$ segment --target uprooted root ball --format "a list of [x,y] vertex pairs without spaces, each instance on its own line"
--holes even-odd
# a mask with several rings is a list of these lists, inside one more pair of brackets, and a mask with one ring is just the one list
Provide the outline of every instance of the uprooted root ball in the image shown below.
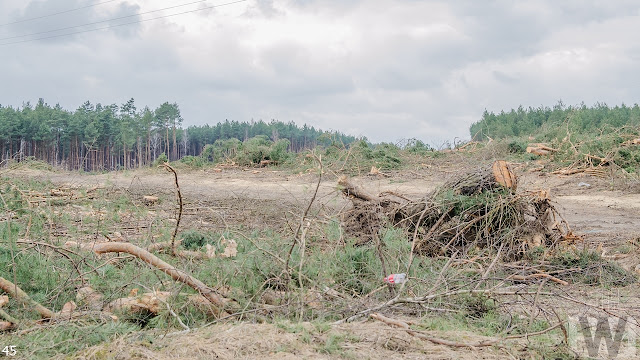
[[353,207],[343,215],[343,224],[348,234],[358,237],[360,243],[366,243],[376,236],[380,228],[388,224],[406,228],[412,241],[415,233],[415,252],[431,256],[449,255],[455,252],[467,253],[477,250],[487,249],[500,250],[504,258],[518,259],[529,249],[542,246],[548,248],[555,246],[560,240],[576,240],[568,226],[551,203],[546,191],[527,192],[523,191],[516,193],[516,177],[503,162],[497,167],[497,162],[490,167],[463,174],[442,186],[418,201],[406,201],[372,196],[350,183],[345,179],[339,180],[346,194],[352,197]]

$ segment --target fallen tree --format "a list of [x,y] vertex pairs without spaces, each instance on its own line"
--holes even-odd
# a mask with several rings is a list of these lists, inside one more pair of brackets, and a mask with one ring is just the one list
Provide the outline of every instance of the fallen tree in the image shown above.
[[214,305],[215,305],[221,316],[229,315],[223,311],[227,302],[223,297],[219,295],[212,289],[199,280],[181,270],[179,270],[147,251],[130,243],[114,242],[107,242],[94,245],[94,251],[99,254],[114,252],[124,252],[135,256],[147,263],[157,268],[173,278],[175,280],[186,284],[194,289]]
[[34,310],[40,314],[43,319],[49,319],[54,317],[55,313],[32,299],[20,288],[16,285],[9,281],[4,278],[0,277],[0,289],[8,294],[19,302],[34,309]]
[[412,200],[397,196],[392,197],[386,194],[372,195],[343,176],[339,181],[343,193],[352,200],[352,208],[343,215],[343,225],[349,234],[358,238],[360,243],[366,243],[375,238],[382,227],[390,225],[404,227],[413,234],[414,252],[432,256],[449,255],[455,252],[467,253],[473,249],[503,248],[502,257],[513,259],[519,258],[527,249],[538,246],[550,247],[562,240],[575,240],[568,225],[549,201],[549,191],[517,191],[517,178],[506,162],[497,161],[489,166],[480,167],[472,171],[460,174],[420,199]]

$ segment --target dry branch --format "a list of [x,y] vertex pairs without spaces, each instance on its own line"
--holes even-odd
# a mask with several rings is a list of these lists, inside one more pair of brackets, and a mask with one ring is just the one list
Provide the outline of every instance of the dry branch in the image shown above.
[[316,161],[317,160],[319,164],[319,174],[318,181],[316,185],[314,193],[310,201],[301,218],[300,224],[299,224],[294,235],[294,240],[290,248],[287,259],[285,265],[285,270],[289,275],[289,262],[291,258],[292,253],[296,243],[301,242],[299,235],[302,229],[309,212],[317,196],[319,188],[321,183],[323,171],[323,164],[321,158],[316,156],[317,155],[313,154],[312,155]]
[[47,319],[53,318],[55,316],[54,312],[46,308],[37,302],[32,299],[22,290],[18,286],[7,280],[1,277],[0,278],[0,288],[21,303],[30,306],[40,314],[42,318]]
[[507,279],[521,281],[526,281],[538,278],[544,278],[549,279],[549,280],[565,286],[569,285],[569,283],[563,280],[557,278],[551,275],[544,273],[535,273],[537,274],[526,275],[528,276],[516,275],[512,275],[508,277],[507,278]]
[[171,276],[174,280],[179,281],[188,285],[197,291],[203,296],[209,300],[212,304],[216,305],[221,313],[224,311],[225,303],[224,299],[215,293],[216,292],[202,282],[183,271],[177,269],[149,252],[130,243],[125,243],[112,242],[96,244],[93,250],[98,254],[113,252],[124,252],[135,256]]
[[604,178],[608,177],[607,176],[607,172],[601,167],[588,167],[584,168],[567,168],[554,171],[552,174],[559,175],[572,175],[576,174],[583,173],[593,176]]
[[177,194],[179,209],[176,225],[174,231],[172,235],[171,244],[171,250],[173,255],[176,256],[176,247],[175,240],[179,227],[183,211],[183,200],[178,181],[177,171],[167,163],[162,164],[166,170],[172,172],[174,176],[174,178]]

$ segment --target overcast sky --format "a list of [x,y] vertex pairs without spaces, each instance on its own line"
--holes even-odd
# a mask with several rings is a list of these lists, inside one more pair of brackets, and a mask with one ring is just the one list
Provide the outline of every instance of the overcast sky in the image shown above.
[[[154,108],[166,101],[179,103],[186,126],[230,120],[247,121],[254,119],[292,121],[366,137],[374,142],[416,138],[435,145],[444,141],[470,137],[467,128],[487,110],[497,112],[521,106],[554,106],[560,99],[567,104],[605,102],[610,105],[640,103],[640,1],[595,0],[531,1],[307,0],[250,0],[220,7],[203,9],[234,0],[211,0],[157,12],[143,13],[192,2],[196,0],[0,0],[0,45],[0,77],[0,104],[16,106],[43,97],[47,103],[74,109],[86,100],[101,104],[122,103],[133,97],[139,109],[146,105]],[[98,31],[52,38],[51,36],[173,14],[196,9],[202,11]],[[99,5],[37,20],[21,21],[94,4]],[[49,30],[101,21],[95,25],[55,32]],[[14,44],[9,43],[45,37],[50,38]],[[117,21],[113,18],[140,14]]]

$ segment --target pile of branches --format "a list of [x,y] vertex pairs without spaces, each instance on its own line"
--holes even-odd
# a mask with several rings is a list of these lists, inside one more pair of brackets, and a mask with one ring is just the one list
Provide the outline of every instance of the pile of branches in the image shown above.
[[576,241],[580,239],[572,234],[568,225],[550,202],[548,191],[517,191],[517,178],[506,162],[497,161],[491,165],[479,168],[474,171],[461,174],[420,199],[412,200],[398,194],[385,193],[375,196],[353,184],[345,177],[338,180],[343,192],[352,200],[352,208],[343,214],[343,225],[347,233],[358,238],[360,243],[366,243],[376,239],[381,228],[391,225],[406,228],[413,237],[413,248],[415,253],[431,256],[450,255],[457,252],[463,254],[487,249],[501,252],[504,259],[519,259],[529,249],[536,247],[552,248],[561,241]]

